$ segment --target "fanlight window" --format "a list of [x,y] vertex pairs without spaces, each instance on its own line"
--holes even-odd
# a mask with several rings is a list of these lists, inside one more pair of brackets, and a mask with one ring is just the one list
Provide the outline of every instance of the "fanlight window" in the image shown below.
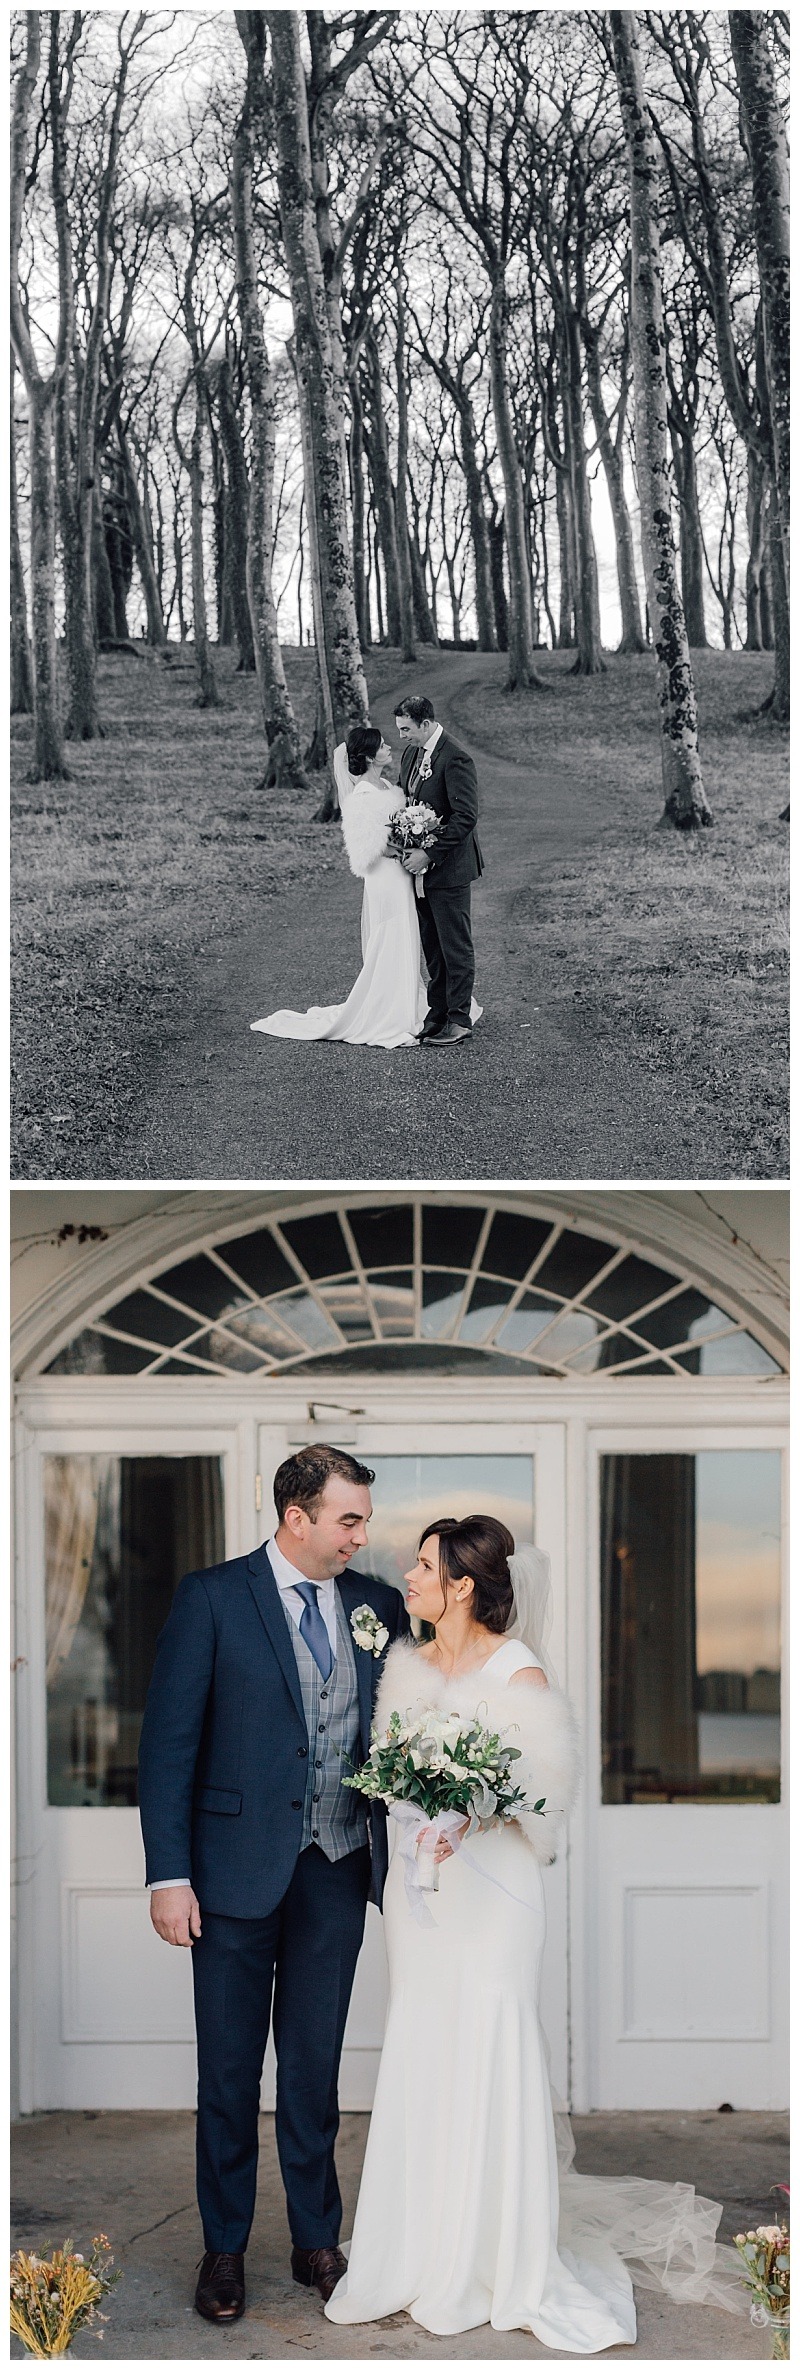
[[387,1368],[417,1364],[443,1369],[490,1357],[509,1371],[525,1367],[546,1376],[774,1375],[781,1370],[762,1344],[692,1282],[618,1241],[493,1202],[432,1203],[413,1196],[403,1203],[329,1205],[315,1214],[273,1217],[245,1234],[214,1240],[127,1292],[60,1350],[46,1371],[55,1374],[261,1375],[336,1362]]

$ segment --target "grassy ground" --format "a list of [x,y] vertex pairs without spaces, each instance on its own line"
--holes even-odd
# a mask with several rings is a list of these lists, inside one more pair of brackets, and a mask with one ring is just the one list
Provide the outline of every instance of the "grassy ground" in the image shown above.
[[[753,715],[769,689],[772,661],[762,654],[694,653],[704,783],[714,816],[714,827],[688,835],[654,828],[663,806],[652,663],[648,657],[610,661],[604,678],[570,680],[567,654],[549,654],[541,667],[552,691],[515,697],[479,686],[461,696],[462,723],[472,742],[522,764],[534,745],[539,766],[563,765],[566,741],[575,789],[595,787],[609,815],[602,836],[517,900],[515,918],[529,930],[539,958],[570,966],[571,994],[598,1042],[630,1047],[632,1067],[645,1058],[685,1123],[687,1106],[700,1097],[727,1107],[734,1087],[747,1113],[741,1175],[773,1177],[788,1173],[786,1051],[789,946],[787,826],[779,818],[788,798],[788,736]],[[676,1036],[680,1037],[684,1062],[675,1066]]]
[[[654,829],[661,804],[651,660],[612,661],[602,680],[570,681],[562,653],[543,660],[553,692],[508,699],[497,660],[433,658],[443,687],[453,671],[449,723],[477,752],[492,855],[476,920],[488,1018],[471,1049],[470,1126],[462,1135],[462,1091],[456,1091],[444,1171],[432,1140],[439,1090],[392,1056],[395,1135],[375,1144],[375,1070],[387,1071],[387,1057],[338,1048],[308,1048],[307,1085],[353,1098],[354,1124],[327,1166],[316,1142],[285,1147],[280,1174],[729,1175],[776,1177],[786,1174],[782,1048],[786,963],[786,736],[744,719],[769,687],[770,659],[705,653],[697,661],[704,769],[716,827],[690,839]],[[248,1145],[253,1080],[280,1085],[290,1049],[251,1037],[230,1158],[224,1108],[207,1167],[190,1141],[169,1143],[170,1049],[184,1031],[188,1093],[198,1102],[191,1017],[247,971],[270,936],[288,938],[291,965],[271,1003],[343,994],[354,970],[352,892],[337,833],[312,821],[320,790],[297,796],[257,791],[263,751],[254,679],[238,677],[228,652],[219,659],[224,707],[200,713],[193,668],[114,656],[100,662],[105,740],[69,750],[70,783],[29,784],[31,724],[15,719],[11,746],[15,853],[15,1122],[13,1172],[17,1177],[256,1175],[274,1158],[266,1140]],[[289,687],[306,728],[314,692],[311,653],[288,653]],[[404,680],[397,652],[376,652],[368,665],[373,702]],[[564,1119],[574,1052],[575,1126],[549,1148],[543,1086]],[[248,979],[237,1029],[271,1005]],[[167,1116],[155,1142],[147,1136],[158,1068]],[[304,993],[303,916],[306,912],[318,974]],[[530,1013],[541,1059],[534,1079],[521,1061]],[[340,977],[326,943],[327,914],[341,920]],[[493,1105],[508,1111],[505,1141],[492,1134]],[[213,1012],[203,1034],[204,1062],[214,1059]],[[614,1070],[614,1119],[602,1114]],[[626,1128],[619,1113],[629,1091],[632,1111]],[[375,1168],[357,1149],[368,1139]]]

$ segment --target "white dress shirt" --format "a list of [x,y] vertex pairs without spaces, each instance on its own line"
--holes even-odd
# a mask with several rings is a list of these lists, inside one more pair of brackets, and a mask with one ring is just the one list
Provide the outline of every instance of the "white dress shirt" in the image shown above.
[[[304,1598],[297,1592],[297,1581],[305,1577],[281,1552],[273,1535],[266,1544],[266,1550],[283,1605],[298,1630],[306,1607]],[[335,1576],[316,1584],[318,1606],[325,1623],[334,1659],[337,1651]],[[190,1884],[190,1878],[183,1878],[156,1880],[148,1887],[152,1891]]]
[[433,731],[423,745],[417,743],[416,756],[418,761],[412,777],[412,786],[415,791],[419,781],[421,768],[426,758],[431,758],[439,739],[443,735],[444,727],[438,722]]

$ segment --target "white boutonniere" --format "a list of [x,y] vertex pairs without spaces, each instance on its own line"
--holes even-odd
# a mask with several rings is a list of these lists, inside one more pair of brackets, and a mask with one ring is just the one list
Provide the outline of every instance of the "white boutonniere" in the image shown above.
[[350,1625],[355,1644],[362,1651],[371,1653],[375,1658],[379,1657],[388,1642],[389,1633],[369,1604],[364,1603],[353,1611]]
[[415,790],[419,783],[429,779],[432,771],[432,752],[426,747],[423,754],[417,774],[415,784]]

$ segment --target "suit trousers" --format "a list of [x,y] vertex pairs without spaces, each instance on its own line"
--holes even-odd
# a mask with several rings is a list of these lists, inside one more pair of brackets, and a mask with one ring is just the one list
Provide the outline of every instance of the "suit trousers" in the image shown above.
[[431,888],[417,903],[421,939],[429,976],[429,1013],[432,1018],[469,1025],[475,968],[471,928],[471,889],[468,885],[450,890]]
[[277,2061],[276,2138],[293,2244],[308,2249],[338,2244],[342,2203],[333,2159],[338,2123],[338,2073],[347,2012],[363,1933],[370,1876],[370,1852],[366,1845],[333,1863],[313,1844],[301,1853],[285,1895],[271,1915],[261,1919],[232,1918],[202,1911],[202,1934],[192,1950],[198,2053],[197,2188],[206,2250],[217,2252],[245,2251],[256,2202],[259,2094],[274,1989],[273,2028]]

